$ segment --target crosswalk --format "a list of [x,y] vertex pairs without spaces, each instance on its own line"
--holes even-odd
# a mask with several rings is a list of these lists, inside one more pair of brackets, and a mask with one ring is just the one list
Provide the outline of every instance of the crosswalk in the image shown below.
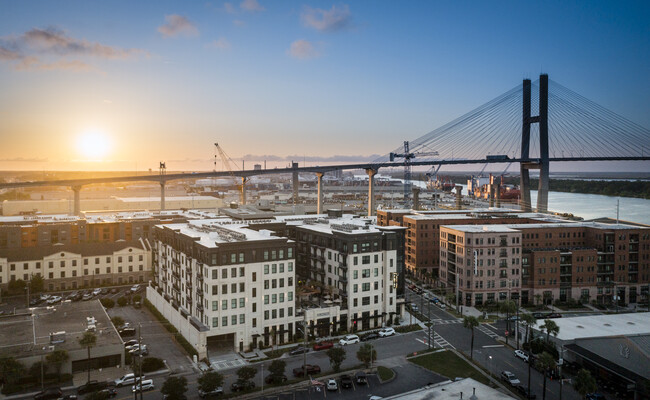
[[464,321],[461,319],[444,320],[442,319],[434,319],[430,320],[435,324],[433,325],[439,325],[452,324],[461,323]]
[[211,365],[212,369],[216,371],[234,368],[240,367],[248,364],[246,360],[240,359],[232,359],[230,360],[219,360],[211,363]]
[[[455,349],[455,347],[442,337],[436,332],[434,330],[433,341],[437,347],[442,348]],[[418,341],[424,344],[426,344],[431,338],[428,333],[428,332],[425,331],[425,340],[419,339],[420,338],[416,339]]]
[[475,328],[478,330],[490,337],[490,338],[497,339],[499,335],[497,333],[490,329],[484,324],[480,324]]

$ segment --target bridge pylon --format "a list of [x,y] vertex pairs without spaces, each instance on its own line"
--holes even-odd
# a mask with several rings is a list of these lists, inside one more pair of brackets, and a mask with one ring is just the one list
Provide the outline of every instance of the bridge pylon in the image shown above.
[[539,180],[537,202],[537,212],[548,212],[549,168],[550,164],[549,155],[548,132],[548,74],[541,74],[539,81],[539,112],[537,116],[531,116],[531,82],[528,78],[523,81],[523,98],[521,160],[530,159],[530,137],[531,125],[536,122],[539,126],[539,161],[520,162],[520,206],[523,211],[531,211],[532,206],[531,201],[529,169],[539,169]]

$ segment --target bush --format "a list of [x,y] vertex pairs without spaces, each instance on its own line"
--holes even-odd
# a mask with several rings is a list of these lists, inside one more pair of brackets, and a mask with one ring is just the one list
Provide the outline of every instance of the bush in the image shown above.
[[100,301],[103,307],[109,309],[114,307],[115,305],[115,301],[110,298],[102,298]]
[[394,328],[396,332],[403,333],[411,332],[421,330],[421,326],[417,324],[412,324],[414,325],[407,325],[396,327]]
[[147,373],[157,371],[162,369],[166,367],[162,359],[157,358],[153,357],[147,357],[143,359],[142,364],[142,371],[143,373]]
[[128,301],[123,295],[122,297],[118,298],[117,303],[119,307],[123,307],[127,305]]

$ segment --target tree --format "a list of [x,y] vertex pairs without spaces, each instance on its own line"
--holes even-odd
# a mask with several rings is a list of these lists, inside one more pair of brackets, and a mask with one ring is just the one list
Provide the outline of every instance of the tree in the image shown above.
[[543,400],[545,400],[546,392],[546,372],[555,368],[556,364],[555,360],[552,355],[547,352],[543,352],[538,358],[536,362],[538,366],[542,372],[543,378]]
[[124,319],[118,316],[116,316],[111,318],[111,322],[113,323],[116,328],[118,328],[124,325],[125,322]]
[[[506,313],[506,330],[510,332],[510,314],[512,314],[516,312],[517,306],[515,302],[511,300],[507,300],[500,303],[499,304],[499,311],[502,313]],[[508,342],[508,335],[506,335],[506,345]]]
[[30,291],[32,294],[39,293],[43,291],[44,291],[44,281],[43,277],[39,274],[32,274],[29,283]]
[[326,353],[329,358],[331,366],[335,373],[337,373],[340,371],[340,367],[342,363],[346,357],[346,352],[344,348],[340,347],[333,347],[328,349]]
[[471,343],[470,358],[473,359],[473,354],[474,334],[474,328],[478,326],[479,324],[478,320],[476,317],[472,316],[465,316],[463,319],[463,326],[466,328],[471,330]]
[[554,321],[550,319],[545,319],[544,324],[540,326],[540,329],[546,330],[546,341],[549,342],[550,340],[550,334],[552,334],[556,337],[559,332],[559,327]]
[[157,371],[165,368],[165,364],[163,360],[159,358],[153,357],[147,357],[142,360],[141,369],[143,373],[147,373]]
[[25,372],[25,368],[23,364],[16,360],[12,357],[4,357],[0,359],[0,376],[3,378],[5,383],[11,384],[16,383],[19,379]]
[[168,400],[185,400],[186,398],[185,394],[187,390],[187,379],[184,377],[176,377],[172,376],[172,377],[167,378],[160,390],[162,394],[166,395]]
[[79,339],[79,343],[82,347],[86,347],[88,356],[87,363],[88,378],[87,379],[88,383],[90,380],[90,362],[91,348],[95,346],[97,341],[97,338],[95,334],[91,332],[84,332],[84,333],[81,339]]
[[26,286],[26,282],[21,279],[17,279],[19,280],[10,280],[8,284],[8,292],[12,294],[22,294],[25,290]]
[[217,372],[213,371],[208,371],[203,374],[198,378],[197,382],[200,390],[204,392],[209,392],[214,391],[218,387],[222,386],[224,378],[222,375]]
[[363,363],[368,369],[372,363],[372,362],[376,361],[377,355],[376,351],[370,343],[364,343],[357,352],[357,359]]
[[277,359],[272,361],[268,368],[269,371],[274,378],[278,378],[283,376],[285,372],[286,365],[285,361]]
[[55,350],[47,355],[46,358],[47,362],[55,368],[58,377],[60,378],[61,373],[61,369],[64,363],[69,360],[69,353],[65,350]]
[[576,391],[584,398],[587,394],[591,393],[596,392],[597,388],[596,380],[587,369],[581,369],[578,373],[574,381],[573,385]]
[[541,301],[542,297],[542,295],[541,294],[535,294],[534,296],[535,298],[536,304],[538,307]]
[[117,303],[119,307],[123,307],[127,305],[128,301],[126,298],[126,297],[123,296],[117,299]]
[[102,298],[100,301],[103,307],[109,309],[109,308],[113,308],[115,304],[115,302],[113,299],[109,298]]
[[532,314],[528,313],[523,313],[525,314],[521,314],[521,320],[526,326],[526,338],[525,342],[529,342],[529,335],[530,327],[531,325],[535,325],[537,320],[536,319]]
[[237,372],[238,380],[242,382],[246,382],[251,380],[256,376],[257,370],[256,368],[248,366],[244,366],[237,370]]
[[43,362],[39,361],[37,361],[31,365],[28,372],[29,374],[39,385],[42,384],[41,379],[44,373],[47,369]]

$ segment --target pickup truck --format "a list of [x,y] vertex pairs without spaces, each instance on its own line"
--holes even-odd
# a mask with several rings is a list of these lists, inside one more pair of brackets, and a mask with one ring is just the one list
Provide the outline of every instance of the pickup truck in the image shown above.
[[307,374],[317,374],[321,372],[321,368],[317,365],[313,365],[307,364],[303,367],[295,368],[293,370],[293,375],[296,377],[301,377],[305,375],[305,370]]

